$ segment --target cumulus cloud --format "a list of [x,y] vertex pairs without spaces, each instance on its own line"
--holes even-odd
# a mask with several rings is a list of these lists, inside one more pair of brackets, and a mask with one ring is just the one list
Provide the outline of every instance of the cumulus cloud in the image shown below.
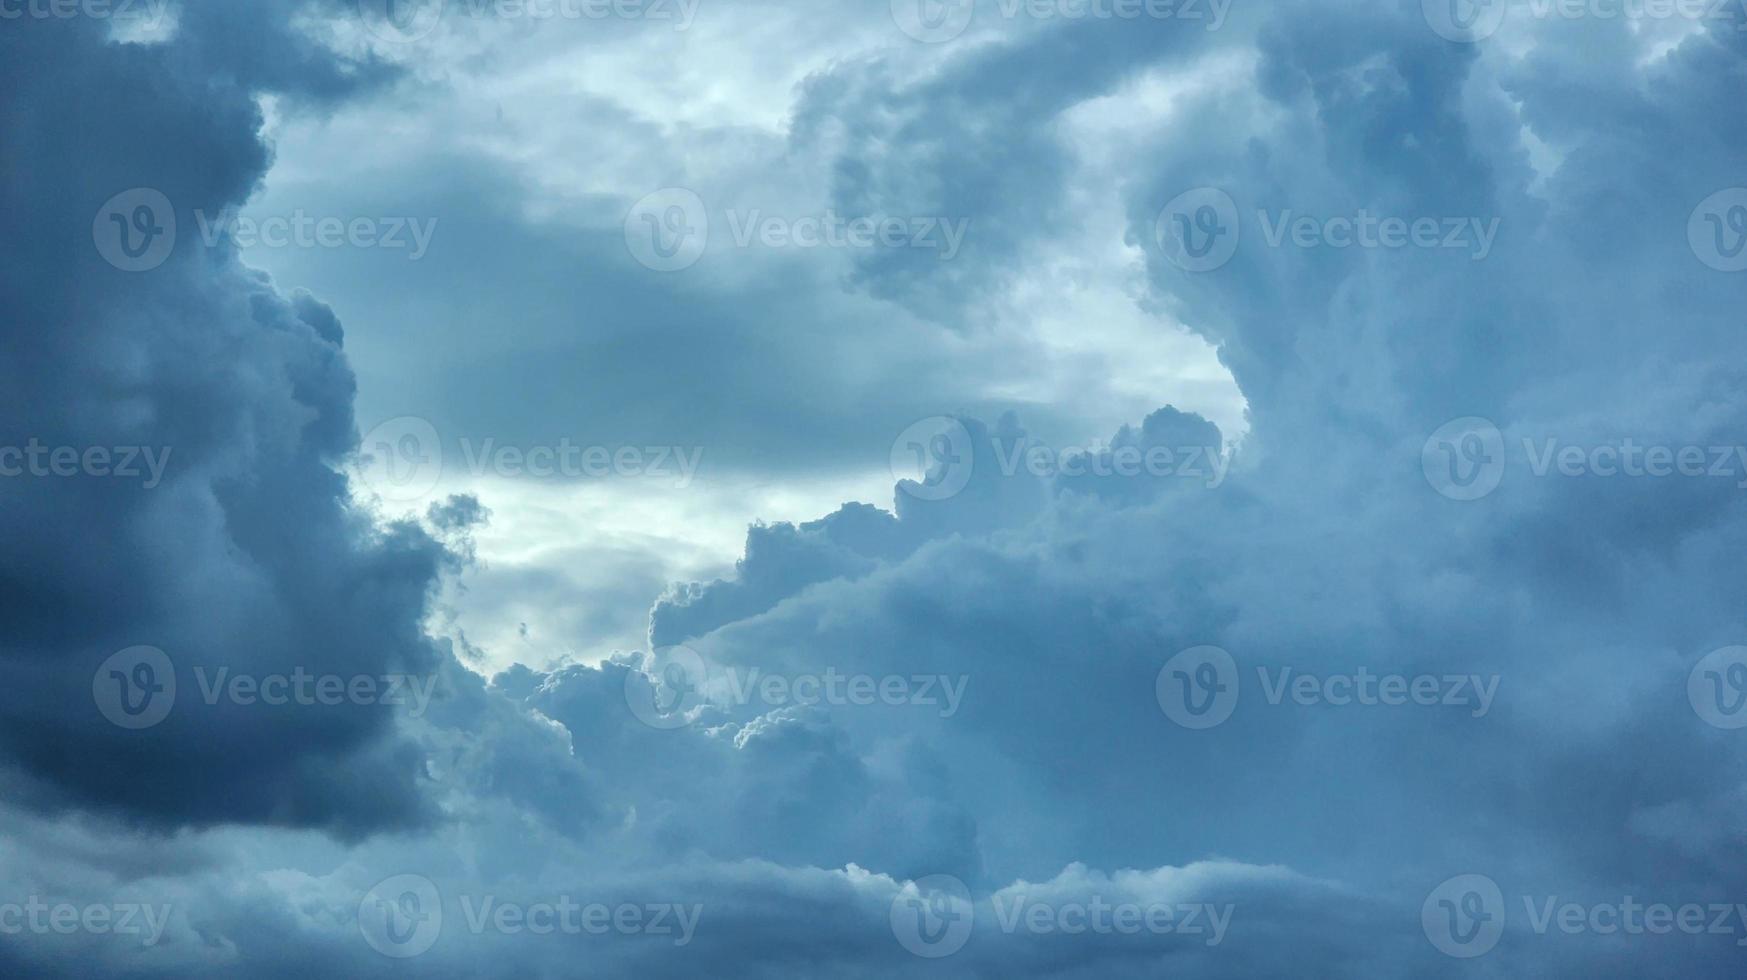
[[[296,665],[318,674],[428,673],[439,660],[418,625],[445,552],[410,525],[379,526],[348,504],[345,480],[333,470],[356,442],[350,403],[355,387],[335,315],[309,295],[284,295],[225,251],[204,251],[186,234],[156,270],[135,274],[110,265],[93,245],[93,221],[110,197],[145,187],[164,195],[185,224],[195,209],[217,209],[245,197],[267,167],[252,79],[199,58],[207,25],[198,6],[183,10],[178,43],[156,45],[116,44],[88,20],[22,22],[5,33],[9,158],[67,163],[14,168],[6,181],[8,236],[16,246],[0,287],[14,316],[3,341],[19,383],[7,387],[6,444],[131,451],[163,461],[160,479],[39,479],[10,481],[6,536],[12,543],[1,739],[24,798],[48,806],[79,805],[166,827],[231,820],[330,827],[347,833],[429,819],[418,785],[419,761],[381,706],[257,712],[199,703],[196,669],[287,675]],[[137,646],[158,647],[174,667],[184,709],[150,731],[131,732],[110,723],[93,702],[93,678],[112,653]]]
[[[158,44],[114,44],[96,24],[38,22],[1,33],[9,254],[0,295],[16,314],[0,338],[19,381],[1,392],[0,445],[165,446],[162,481],[8,479],[0,734],[9,842],[0,925],[33,898],[91,907],[169,908],[152,942],[91,928],[19,930],[0,964],[15,975],[1730,975],[1747,922],[1738,914],[1742,746],[1702,679],[1729,680],[1712,651],[1742,642],[1739,280],[1687,232],[1701,203],[1740,180],[1736,98],[1747,43],[1728,21],[1641,33],[1627,19],[1508,20],[1496,38],[1448,41],[1420,6],[1288,3],[1216,32],[1178,22],[989,24],[922,57],[897,33],[814,73],[795,92],[787,146],[845,211],[968,214],[983,234],[946,270],[915,254],[866,253],[840,265],[841,281],[782,264],[669,282],[660,313],[734,309],[711,326],[752,325],[741,301],[767,295],[772,327],[719,338],[675,377],[761,377],[784,393],[705,432],[769,429],[775,403],[813,389],[777,376],[840,344],[869,355],[873,376],[905,362],[859,338],[788,340],[814,302],[843,304],[845,286],[891,304],[894,332],[934,321],[973,346],[1058,228],[1094,193],[1124,218],[1139,288],[1127,301],[1170,329],[1175,321],[1215,344],[1248,406],[1242,433],[1161,392],[1149,415],[1112,419],[1087,442],[1081,408],[1001,403],[1027,350],[954,360],[975,392],[936,406],[889,395],[868,414],[925,414],[913,478],[814,520],[761,523],[732,571],[641,595],[582,573],[499,578],[490,602],[516,612],[584,590],[648,610],[648,645],[598,662],[530,658],[490,678],[442,589],[471,573],[476,537],[507,499],[457,497],[387,520],[359,501],[347,476],[358,393],[345,344],[362,328],[310,292],[283,291],[228,249],[186,237],[156,270],[127,273],[92,248],[92,215],[129,187],[156,187],[179,217],[246,200],[273,176],[259,95],[330,113],[421,69],[421,49],[350,49],[310,25],[355,29],[332,7],[190,5]],[[199,669],[429,679],[428,701],[207,704]],[[104,658],[141,644],[162,649],[177,680],[177,704],[162,723],[134,730],[104,717]],[[1076,184],[1095,125],[1067,117],[1100,100],[1141,107],[1110,187]],[[1185,262],[1167,206],[1189,191],[1231,208],[1184,216],[1237,223],[1237,247],[1212,269]],[[870,444],[846,400],[741,445],[751,459],[795,442]],[[1665,935],[1595,928],[1591,909],[1657,903],[1703,907],[1708,928]],[[1331,218],[1435,223],[1440,245],[1339,244]],[[1700,450],[1702,473],[1620,476],[1622,444]],[[731,400],[677,383],[631,438]],[[614,924],[602,931],[528,928],[563,908],[602,906]],[[1470,493],[1439,456],[1491,466],[1495,484]],[[786,352],[771,364],[721,363],[737,344]],[[592,282],[632,307],[650,280]],[[921,391],[950,388],[954,371],[928,369]],[[1578,902],[1580,929],[1544,911]],[[543,217],[533,240],[569,242]]]

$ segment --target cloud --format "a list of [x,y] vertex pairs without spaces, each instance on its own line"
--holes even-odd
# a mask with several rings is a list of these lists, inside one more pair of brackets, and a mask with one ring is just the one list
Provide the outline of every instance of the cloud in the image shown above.
[[[227,30],[288,37],[289,8],[185,14],[172,42],[118,46],[88,24],[44,24],[2,34],[6,158],[74,164],[14,167],[0,183],[17,261],[0,268],[0,296],[19,324],[0,335],[19,382],[0,393],[0,444],[159,445],[174,449],[156,489],[115,480],[7,480],[0,690],[8,896],[171,906],[162,943],[28,930],[0,956],[9,972],[114,975],[432,974],[1137,976],[1730,973],[1747,930],[1656,936],[1536,924],[1547,903],[1735,904],[1741,747],[1700,683],[1711,651],[1739,643],[1742,472],[1610,476],[1595,447],[1729,447],[1742,429],[1740,283],[1686,234],[1698,205],[1737,180],[1740,111],[1723,90],[1747,48],[1731,23],[1639,35],[1624,21],[1520,24],[1479,46],[1439,38],[1419,6],[1287,3],[1220,33],[1167,24],[1022,23],[919,54],[870,51],[815,70],[796,94],[792,132],[746,136],[746,161],[788,151],[842,209],[969,214],[984,234],[949,271],[882,252],[817,268],[769,255],[653,290],[611,240],[618,189],[575,194],[496,239],[462,234],[489,279],[536,254],[539,287],[501,291],[558,325],[597,313],[596,350],[674,354],[663,398],[609,357],[590,396],[629,442],[681,425],[746,450],[737,467],[774,478],[886,455],[896,430],[933,412],[917,473],[882,500],[752,527],[733,573],[634,599],[653,576],[628,553],[576,572],[521,569],[478,590],[482,606],[513,612],[585,598],[647,610],[650,646],[593,663],[543,657],[482,679],[465,609],[439,601],[513,495],[442,499],[419,520],[385,521],[352,498],[355,383],[337,310],[185,238],[152,273],[123,273],[91,247],[91,214],[128,186],[156,186],[184,212],[244,201],[269,170],[258,91],[280,92],[305,113],[343,113],[446,57],[405,52],[400,72],[324,47],[220,49]],[[1060,256],[1073,202],[1091,193],[1122,216],[1136,307],[1207,337],[1244,392],[1247,430],[1230,432],[1169,392],[1085,443],[1103,388],[1072,391],[1069,407],[999,397],[1045,344],[1003,347],[982,322],[1039,256]],[[196,667],[240,672],[432,677],[428,706],[205,704]],[[507,340],[489,359],[438,371],[450,411],[490,403],[496,424],[551,412],[577,363]],[[472,918],[485,901],[523,911],[544,903],[702,907],[692,941],[635,928],[544,936]],[[106,657],[144,643],[170,657],[179,693],[168,719],[137,732],[106,721],[91,687]],[[1243,235],[1218,268],[1191,270],[1160,209],[1196,187],[1223,191]],[[1472,964],[1437,936],[1440,888],[1468,874],[1497,887],[1497,947]],[[1435,466],[1445,424],[1474,417],[1492,427],[1496,488],[1467,500]],[[1487,251],[1334,241],[1367,217],[1497,228]],[[937,960],[908,947],[901,915],[960,910],[933,897],[953,879],[974,919],[961,948]],[[370,915],[428,914],[426,885],[442,908],[441,934],[408,965],[371,946]],[[1111,905],[1196,913],[1222,932],[1063,930]],[[1078,152],[1104,112],[1146,105],[1116,153]],[[1195,448],[1218,480],[1145,471],[1153,450]],[[1188,725],[1170,701],[1193,679],[1229,716]],[[391,284],[425,311],[472,294],[416,276]],[[496,165],[449,175],[500,213]],[[805,311],[854,311],[852,331],[804,336]],[[1176,655],[1211,646],[1214,678],[1171,671]],[[522,379],[526,405],[456,381]],[[613,261],[553,288],[551,270],[610,253]],[[571,632],[624,629],[576,602]],[[1576,446],[1579,471],[1534,460]]]
[[[159,460],[161,472],[148,479],[103,478],[8,480],[6,618],[13,624],[0,655],[0,747],[22,799],[43,807],[100,809],[128,822],[167,827],[234,821],[324,827],[349,835],[433,818],[419,786],[422,762],[382,705],[317,705],[304,710],[244,710],[224,699],[204,704],[196,678],[221,669],[248,675],[430,673],[442,660],[418,625],[447,553],[415,525],[378,525],[349,504],[345,479],[334,470],[357,442],[351,405],[355,387],[334,313],[306,293],[286,296],[224,249],[206,250],[184,233],[158,269],[135,273],[111,266],[93,246],[93,220],[109,198],[140,186],[161,192],[186,228],[195,209],[217,209],[245,198],[270,163],[253,86],[276,84],[273,75],[232,78],[230,61],[206,62],[201,54],[225,18],[198,4],[183,10],[176,42],[149,45],[106,43],[98,23],[41,19],[4,33],[8,158],[69,161],[65,166],[14,167],[4,181],[12,255],[0,283],[13,323],[0,341],[19,380],[6,391],[5,445],[84,452],[96,446]],[[173,665],[180,701],[162,723],[144,732],[120,728],[100,714],[100,665],[119,650],[158,647]],[[287,86],[295,97],[337,94],[301,65],[285,69],[315,89]]]

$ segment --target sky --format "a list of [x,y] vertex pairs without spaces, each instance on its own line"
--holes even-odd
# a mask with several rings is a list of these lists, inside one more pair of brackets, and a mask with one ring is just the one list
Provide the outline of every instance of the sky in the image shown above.
[[23,977],[573,977],[1740,976],[1747,959],[1747,578],[1747,335],[1747,3],[1671,0],[4,0],[0,8],[0,717],[0,975]]

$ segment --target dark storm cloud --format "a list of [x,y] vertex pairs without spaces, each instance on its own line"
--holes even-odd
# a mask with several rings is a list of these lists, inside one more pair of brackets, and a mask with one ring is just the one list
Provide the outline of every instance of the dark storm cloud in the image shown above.
[[[330,827],[346,834],[427,820],[418,752],[392,733],[392,710],[380,704],[280,706],[204,703],[197,669],[258,676],[428,674],[441,662],[419,626],[435,576],[448,559],[443,549],[412,525],[379,527],[349,505],[345,478],[334,471],[356,442],[351,403],[355,387],[334,313],[305,293],[287,297],[225,250],[204,250],[191,230],[196,208],[215,212],[248,196],[270,162],[254,93],[263,87],[323,100],[357,88],[369,78],[285,40],[290,4],[255,8],[203,3],[181,8],[178,41],[164,46],[109,43],[101,20],[10,20],[0,36],[6,249],[0,292],[8,317],[0,338],[8,371],[0,445],[138,448],[164,462],[156,483],[90,470],[68,477],[28,475],[5,479],[4,643],[0,645],[0,743],[21,797],[44,807],[83,806],[139,823],[170,825],[237,821]],[[145,731],[124,731],[101,714],[92,681],[109,655],[140,644],[162,649],[175,666],[178,701],[165,721]],[[107,200],[133,188],[153,188],[169,200],[185,232],[159,268],[128,273],[104,261],[92,225]]]

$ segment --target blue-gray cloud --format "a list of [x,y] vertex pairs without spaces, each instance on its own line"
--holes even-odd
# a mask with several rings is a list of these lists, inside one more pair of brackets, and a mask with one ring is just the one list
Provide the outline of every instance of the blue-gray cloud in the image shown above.
[[[916,78],[903,37],[813,75],[796,91],[791,150],[816,163],[843,210],[971,215],[986,234],[946,271],[913,254],[858,256],[842,284],[773,264],[748,279],[651,279],[627,260],[519,300],[559,321],[601,313],[603,365],[634,363],[658,320],[681,334],[746,329],[669,347],[676,385],[634,404],[635,379],[601,368],[602,431],[633,443],[682,422],[736,447],[749,471],[794,477],[813,441],[883,445],[913,418],[938,412],[925,477],[811,521],[754,525],[735,570],[655,595],[646,568],[617,590],[598,576],[521,573],[493,582],[494,606],[605,599],[648,611],[649,647],[597,663],[523,664],[483,679],[484,652],[431,634],[438,587],[478,556],[470,537],[505,504],[459,498],[394,524],[353,503],[344,464],[357,445],[347,323],[312,293],[283,292],[228,251],[184,242],[152,273],[121,273],[91,248],[91,215],[117,191],[155,186],[184,210],[240,202],[270,173],[258,92],[322,113],[420,66],[420,54],[342,56],[290,27],[291,7],[188,12],[167,44],[113,45],[95,25],[44,23],[2,32],[6,171],[5,351],[21,382],[0,392],[0,442],[174,447],[159,487],[96,479],[7,480],[0,705],[7,838],[22,842],[0,881],[0,928],[9,896],[170,905],[165,941],[142,951],[116,936],[25,931],[0,959],[16,975],[387,974],[404,966],[367,942],[371,888],[415,874],[442,898],[442,934],[409,965],[437,975],[1037,975],[1731,975],[1738,971],[1747,876],[1731,868],[1746,791],[1719,649],[1740,644],[1742,517],[1741,279],[1719,268],[1747,238],[1747,220],[1719,210],[1708,250],[1699,203],[1740,182],[1742,36],[1733,21],[1698,24],[1654,48],[1619,19],[1512,21],[1497,39],[1462,45],[1431,30],[1421,4],[1292,3],[1213,33],[1170,22],[1037,24],[933,47]],[[1143,306],[1212,340],[1248,400],[1247,431],[1230,433],[1166,397],[1091,445],[1061,446],[1052,405],[985,406],[1009,362],[975,378],[979,396],[941,405],[955,372],[939,364],[864,414],[825,392],[903,363],[879,344],[801,331],[807,309],[859,290],[965,338],[1001,328],[984,314],[1091,193],[1124,216]],[[441,692],[424,711],[353,705],[292,712],[199,703],[194,664],[245,670],[430,674]],[[467,928],[468,908],[493,902],[675,903],[701,909],[695,941]],[[169,652],[189,708],[142,732],[110,724],[92,702],[92,671],[108,654],[139,643]],[[553,392],[584,369],[511,344],[436,413],[549,416],[576,406]],[[1059,912],[1105,902],[1230,910],[1229,932],[1062,933],[1009,918],[1017,902]],[[1095,103],[1141,113],[1112,187],[1076,186],[1068,116]],[[937,962],[908,950],[900,917],[937,875],[956,879],[974,916],[960,949]],[[1495,231],[1476,249],[1336,244],[1326,219],[1364,216]],[[1237,221],[1242,238],[1218,267],[1194,269],[1160,209],[1199,187],[1223,192],[1234,211],[1190,214],[1189,234]],[[1699,934],[1605,931],[1587,911],[1635,902],[1705,908]],[[1612,476],[1593,449],[1625,443],[1701,451],[1706,471]],[[505,229],[505,241],[557,265],[606,246],[550,227]],[[467,289],[416,277],[418,308],[437,309]],[[1231,674],[1171,667],[1211,645],[1230,655]],[[1489,878],[1503,904],[1473,891],[1437,899],[1462,874]],[[1456,914],[1498,926],[1488,950],[1463,939]],[[1486,490],[1437,463],[1499,466]],[[475,195],[497,222],[516,195],[495,185]],[[1191,681],[1230,715],[1197,723]],[[1433,436],[1469,416],[1497,439]],[[1395,681],[1433,697],[1390,704],[1374,692]],[[1580,904],[1577,929],[1539,918],[1566,901]],[[805,367],[844,346],[878,360]],[[1185,480],[1189,449],[1213,475]],[[578,632],[622,624],[577,614]]]

